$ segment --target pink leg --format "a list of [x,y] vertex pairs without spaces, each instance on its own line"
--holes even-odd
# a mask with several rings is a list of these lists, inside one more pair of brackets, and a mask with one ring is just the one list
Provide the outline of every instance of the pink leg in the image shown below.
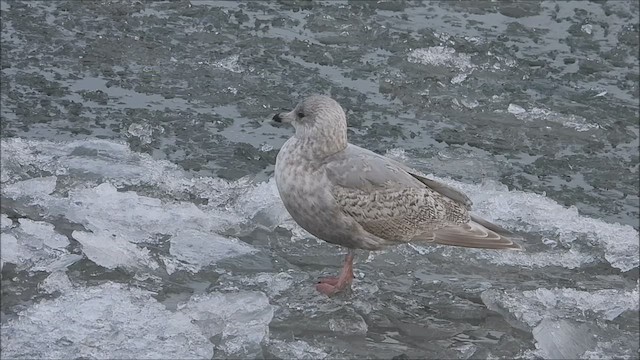
[[328,296],[333,295],[351,286],[351,284],[354,277],[353,272],[353,267],[354,251],[350,249],[346,256],[342,270],[338,277],[322,278],[316,286],[316,289],[320,292]]

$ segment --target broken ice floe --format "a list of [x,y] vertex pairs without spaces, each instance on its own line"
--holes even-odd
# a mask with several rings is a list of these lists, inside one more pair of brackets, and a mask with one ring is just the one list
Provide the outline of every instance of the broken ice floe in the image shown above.
[[262,356],[261,343],[268,340],[268,325],[273,315],[273,310],[265,295],[258,292],[218,293],[196,296],[180,306],[180,311],[171,312],[153,298],[154,293],[120,284],[106,283],[95,287],[66,288],[60,297],[50,300],[43,300],[20,313],[18,318],[2,324],[3,356],[14,358],[183,358],[204,358],[221,357],[252,358]]
[[528,110],[516,104],[509,104],[507,111],[512,114],[518,119],[526,121],[536,121],[540,120],[558,123],[565,127],[574,129],[577,131],[581,132],[600,128],[600,125],[596,123],[592,123],[583,117],[571,114],[565,115],[559,113],[536,107],[534,107]]
[[[607,289],[588,292],[569,288],[539,289],[527,291],[502,291],[494,289],[487,290],[481,294],[481,298],[488,308],[503,314],[512,325],[527,331],[531,331],[536,341],[537,351],[530,355],[534,357],[570,359],[579,358],[598,351],[598,347],[607,347],[608,343],[622,337],[629,337],[629,333],[624,332],[619,327],[609,323],[625,312],[638,312],[638,288],[630,291],[614,289]],[[613,357],[616,351],[608,353]]]
[[66,248],[69,244],[67,237],[56,232],[52,224],[45,222],[22,218],[18,220],[18,226],[7,226],[0,239],[0,255],[2,266],[6,263],[11,263],[16,264],[19,270],[41,271],[53,271],[63,269],[79,259],[80,256],[69,254]]

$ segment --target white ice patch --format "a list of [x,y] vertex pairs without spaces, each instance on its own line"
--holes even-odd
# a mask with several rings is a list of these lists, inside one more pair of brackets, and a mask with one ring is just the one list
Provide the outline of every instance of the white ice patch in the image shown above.
[[179,231],[176,235],[171,238],[170,253],[178,262],[167,267],[167,272],[171,273],[177,269],[183,269],[195,273],[205,267],[227,258],[235,257],[256,252],[257,250],[251,246],[243,242],[233,238],[229,238],[213,233],[206,233],[192,229]]
[[261,291],[265,292],[268,296],[273,297],[279,295],[284,292],[292,286],[294,281],[293,276],[285,272],[281,272],[277,273],[259,273],[249,277],[243,276],[237,276],[223,275],[220,279],[220,283],[229,286],[234,286],[239,283],[245,286],[252,286],[256,287]]
[[96,264],[109,269],[114,269],[118,267],[129,268],[149,268],[153,270],[158,269],[158,264],[150,257],[148,249],[139,247],[132,243],[127,241],[116,235],[103,231],[96,233],[91,233],[79,231],[73,231],[72,237],[82,245],[82,249],[85,255]]
[[469,71],[475,67],[471,63],[471,59],[470,55],[462,53],[457,53],[455,49],[442,46],[437,46],[433,47],[416,49],[410,52],[408,56],[408,62],[417,63],[454,68],[464,71]]
[[[154,293],[120,284],[107,283],[94,287],[74,287],[64,273],[57,272],[50,275],[41,286],[47,292],[61,291],[62,295],[52,300],[43,300],[20,313],[17,319],[8,321],[2,325],[2,354],[8,358],[176,358],[181,359],[192,358],[209,359],[213,357],[258,358],[262,356],[261,344],[268,341],[268,326],[273,316],[273,308],[264,294],[259,292],[217,293],[197,296],[178,306],[179,310],[171,312],[153,298]],[[218,337],[214,345],[209,339]]]
[[18,220],[19,225],[2,232],[0,239],[0,254],[2,266],[6,263],[12,263],[16,265],[18,270],[23,270],[28,269],[32,271],[53,271],[63,269],[79,259],[78,255],[72,255],[65,249],[69,244],[67,237],[56,232],[53,225],[49,223],[22,218]]
[[[186,267],[194,272],[228,255],[235,256],[250,252],[248,247],[233,239],[226,239],[218,235],[246,225],[272,229],[289,216],[279,198],[274,180],[256,185],[244,179],[232,182],[214,178],[191,178],[173,163],[151,159],[149,155],[132,152],[127,145],[101,140],[76,141],[64,143],[16,139],[2,139],[2,160],[3,178],[11,181],[3,187],[3,196],[27,202],[44,210],[45,219],[53,221],[63,218],[73,223],[82,225],[86,230],[74,233],[90,260],[108,268],[120,267],[134,269],[145,267],[155,269],[157,265],[142,244],[157,244],[170,238],[175,257],[171,258],[161,255],[170,272]],[[30,175],[25,168],[35,172],[70,175],[73,180],[70,187],[60,192],[67,195],[53,194],[57,181],[55,176],[21,180]],[[204,242],[176,241],[180,238],[179,233],[213,234],[213,240],[209,245],[205,235],[197,237]],[[16,242],[9,238],[4,246],[8,250],[3,262],[8,258],[17,261],[12,247]],[[118,191],[123,186],[142,187],[151,195],[142,195],[135,191]],[[183,198],[201,198],[206,205],[197,205],[190,201],[175,201]],[[187,251],[186,245],[198,250]]]
[[55,176],[49,176],[45,177],[35,178],[4,185],[2,189],[3,195],[16,199],[25,196],[37,197],[50,194],[55,190],[57,179]]
[[178,306],[178,313],[184,313],[191,318],[193,323],[199,326],[203,334],[209,338],[217,335],[221,335],[221,343],[216,347],[223,353],[215,356],[231,358],[259,358],[262,354],[261,344],[269,338],[269,324],[273,317],[273,309],[264,293],[258,292],[240,292],[238,293],[218,293],[193,297],[190,301],[183,306]]
[[45,292],[51,294],[58,291],[60,292],[64,292],[73,288],[72,284],[65,272],[60,271],[56,271],[52,273],[39,284],[39,288]]
[[239,64],[239,55],[236,54],[212,63],[210,65],[230,71],[236,73],[241,73],[246,70]]
[[606,260],[614,267],[626,272],[638,267],[640,260],[637,255],[640,247],[639,232],[629,225],[613,224],[580,215],[575,207],[567,208],[542,195],[518,191],[509,191],[505,185],[489,181],[479,185],[464,183],[452,180],[432,177],[460,189],[468,195],[474,203],[473,207],[474,211],[483,217],[512,228],[525,232],[537,232],[552,231],[562,244],[570,244],[583,235],[588,242],[592,242],[604,250]]
[[600,128],[600,125],[596,123],[592,123],[583,117],[571,114],[567,115],[536,107],[534,107],[528,110],[516,104],[509,104],[507,111],[512,114],[517,118],[524,121],[538,121],[540,120],[558,123],[565,127],[574,129],[577,131],[581,132]]
[[304,360],[323,359],[329,355],[321,349],[315,347],[302,340],[298,340],[290,342],[275,339],[271,339],[268,345],[268,350],[274,357],[282,359],[300,359]]
[[10,229],[13,225],[13,221],[6,215],[5,214],[1,214],[0,217],[0,230],[3,231]]
[[483,292],[481,298],[487,307],[504,315],[511,324],[527,331],[531,331],[536,341],[538,349],[533,355],[548,358],[570,359],[581,358],[583,354],[597,351],[598,341],[603,341],[602,346],[606,346],[606,342],[627,335],[615,326],[608,326],[606,322],[614,320],[625,311],[638,312],[638,288],[630,291],[614,289],[597,290],[589,292],[568,288],[541,289],[526,291],[513,290],[504,292],[496,289],[490,289]]
[[280,198],[274,178],[270,178],[267,182],[263,182],[248,188],[232,203],[232,209],[236,211],[246,218],[251,219],[254,224],[261,226],[269,230],[273,230],[278,225],[290,217],[283,204]]
[[471,56],[464,53],[457,53],[455,49],[443,46],[437,46],[433,47],[416,49],[410,52],[407,59],[409,62],[435,66],[439,66],[456,69],[460,72],[450,80],[451,84],[458,84],[464,81],[473,70],[475,67],[471,62]]

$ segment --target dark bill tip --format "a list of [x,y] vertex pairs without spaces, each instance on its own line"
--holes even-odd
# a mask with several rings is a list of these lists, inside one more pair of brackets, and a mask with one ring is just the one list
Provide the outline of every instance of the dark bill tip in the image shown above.
[[278,123],[281,123],[282,121],[282,117],[281,119],[280,113],[278,113],[273,116],[272,120]]

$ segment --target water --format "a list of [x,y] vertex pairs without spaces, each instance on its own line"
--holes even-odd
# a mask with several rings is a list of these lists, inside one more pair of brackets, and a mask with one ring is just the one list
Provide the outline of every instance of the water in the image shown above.
[[[638,358],[638,186],[638,2],[606,1],[482,2],[216,2],[1,2],[1,173],[2,353],[7,358],[346,358]],[[281,205],[273,178],[274,156],[292,129],[270,126],[268,118],[310,93],[330,93],[347,109],[351,142],[402,161],[468,193],[478,213],[526,237],[524,253],[409,245],[357,256],[353,291],[328,299],[312,287],[317,278],[337,273],[345,251],[311,237],[294,223]]]

